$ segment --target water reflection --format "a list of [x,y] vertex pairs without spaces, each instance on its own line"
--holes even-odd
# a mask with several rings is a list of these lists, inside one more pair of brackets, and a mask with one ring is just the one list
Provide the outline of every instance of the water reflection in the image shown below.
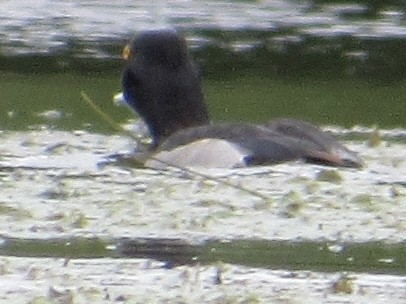
[[[71,41],[89,42],[89,46],[75,52],[92,56],[99,56],[98,48],[94,41],[117,40],[127,39],[133,32],[158,27],[174,27],[189,31],[194,31],[194,36],[203,37],[206,30],[236,31],[246,30],[271,33],[291,31],[296,35],[328,38],[340,36],[349,36],[363,39],[380,38],[406,38],[406,26],[404,20],[404,13],[400,5],[378,11],[374,19],[364,17],[372,10],[364,5],[354,3],[324,4],[316,4],[309,2],[297,2],[281,0],[275,1],[151,1],[122,1],[118,3],[104,0],[94,1],[60,1],[42,0],[28,3],[17,1],[2,1],[0,8],[0,17],[2,21],[0,25],[2,53],[8,55],[55,52],[71,48]],[[291,35],[284,35],[288,41]]]

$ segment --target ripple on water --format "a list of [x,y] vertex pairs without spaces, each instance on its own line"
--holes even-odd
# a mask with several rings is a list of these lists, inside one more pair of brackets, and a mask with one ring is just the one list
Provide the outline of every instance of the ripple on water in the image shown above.
[[19,54],[23,52],[21,45],[25,47],[25,53],[35,53],[52,52],[63,46],[68,47],[70,41],[75,40],[84,42],[95,41],[128,39],[134,32],[153,28],[174,27],[189,30],[199,30],[210,29],[228,31],[250,30],[275,32],[295,29],[298,35],[306,35],[328,37],[346,35],[362,38],[406,38],[406,25],[402,22],[403,14],[400,8],[379,12],[379,21],[361,17],[368,11],[367,7],[357,4],[320,5],[314,6],[304,2],[280,1],[259,1],[255,2],[231,1],[155,1],[143,2],[126,0],[112,5],[110,1],[56,1],[44,0],[25,3],[17,1],[3,1],[0,7],[0,17],[2,21],[0,28],[2,49],[11,54]]

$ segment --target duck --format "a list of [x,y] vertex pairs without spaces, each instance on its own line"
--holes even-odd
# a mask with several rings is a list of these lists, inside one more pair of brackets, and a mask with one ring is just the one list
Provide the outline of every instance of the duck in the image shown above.
[[358,168],[362,167],[362,161],[356,152],[351,151],[329,134],[312,124],[298,119],[281,118],[262,124],[235,122],[211,123],[202,88],[202,80],[198,69],[191,59],[185,37],[174,30],[151,30],[139,33],[124,49],[123,54],[126,64],[122,76],[122,84],[123,92],[115,96],[115,102],[125,104],[138,113],[146,124],[152,139],[148,155],[143,157],[143,166],[158,169],[164,169],[171,166],[182,167],[230,168],[277,164],[292,161],[299,161],[328,166]]

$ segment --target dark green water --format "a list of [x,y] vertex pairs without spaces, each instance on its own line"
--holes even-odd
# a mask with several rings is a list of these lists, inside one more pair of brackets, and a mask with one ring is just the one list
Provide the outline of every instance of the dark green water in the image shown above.
[[134,257],[141,258],[154,258],[169,263],[168,265],[194,264],[198,262],[205,264],[210,263],[221,262],[277,269],[281,268],[293,270],[302,270],[311,269],[315,271],[354,271],[380,273],[406,274],[406,244],[387,244],[380,242],[340,244],[340,251],[334,251],[331,247],[335,243],[323,242],[311,242],[307,241],[299,242],[252,240],[218,241],[213,240],[197,245],[193,245],[178,239],[134,239],[112,240],[77,238],[70,239],[50,239],[46,240],[24,239],[11,239],[3,240],[3,244],[0,248],[0,255],[37,257],[74,258],[99,258],[103,257],[122,258]]
[[[122,258],[132,257],[145,258],[154,258],[166,262],[172,265],[193,264],[197,262],[208,263],[222,262],[252,266],[279,269],[303,270],[310,269],[317,271],[352,271],[399,274],[406,274],[406,257],[404,244],[388,244],[377,242],[350,244],[341,244],[338,252],[329,248],[335,243],[323,242],[286,242],[255,240],[221,241],[211,241],[198,245],[193,245],[177,239],[140,239],[112,240],[71,238],[73,239],[51,239],[47,240],[21,239],[7,239],[0,248],[0,255],[34,257],[77,258],[99,258],[103,257]],[[111,247],[117,249],[107,249]]]
[[[348,127],[356,125],[375,126],[383,128],[406,127],[406,110],[404,98],[406,94],[406,81],[384,82],[374,80],[356,79],[350,78],[324,79],[312,77],[274,77],[248,71],[244,74],[240,71],[237,76],[227,75],[220,79],[205,78],[204,83],[204,90],[214,121],[241,121],[262,122],[277,117],[295,117],[311,121],[318,124],[337,125]],[[76,72],[66,73],[36,73],[24,74],[4,71],[0,75],[0,100],[0,129],[24,130],[32,126],[46,124],[56,128],[70,130],[84,128],[95,132],[110,133],[110,128],[80,99],[80,92],[85,91],[103,110],[111,115],[116,121],[123,122],[132,117],[133,113],[126,109],[117,107],[111,102],[113,94],[120,91],[120,70],[108,73],[92,73],[85,75]],[[53,119],[39,114],[50,109],[60,111],[59,116]]]

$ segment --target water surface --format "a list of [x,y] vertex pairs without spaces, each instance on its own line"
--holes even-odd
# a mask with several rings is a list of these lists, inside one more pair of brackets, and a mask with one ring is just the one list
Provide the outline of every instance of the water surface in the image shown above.
[[[306,2],[284,1],[123,1],[113,4],[107,1],[42,1],[29,2],[2,1],[0,8],[0,130],[0,237],[0,277],[1,303],[24,302],[103,303],[110,300],[143,303],[152,301],[203,302],[257,302],[362,303],[404,303],[406,299],[404,267],[406,171],[405,164],[405,42],[406,28],[403,3],[398,1],[365,3],[325,1]],[[110,99],[120,88],[120,74],[124,64],[120,57],[122,47],[133,34],[142,30],[163,27],[175,28],[185,33],[192,54],[202,71],[205,93],[214,121],[239,121],[262,122],[277,117],[297,117],[323,125],[363,157],[366,166],[361,170],[327,168],[298,162],[243,170],[198,170],[207,177],[185,171],[157,171],[110,164],[108,155],[130,151],[137,145],[133,140],[112,130],[79,97],[83,90],[115,120],[142,134],[143,127],[129,110],[115,107]],[[170,263],[174,252],[185,254],[183,247],[167,247],[168,239],[183,242],[195,249],[182,266]],[[133,246],[131,241],[147,240],[142,246]]]

